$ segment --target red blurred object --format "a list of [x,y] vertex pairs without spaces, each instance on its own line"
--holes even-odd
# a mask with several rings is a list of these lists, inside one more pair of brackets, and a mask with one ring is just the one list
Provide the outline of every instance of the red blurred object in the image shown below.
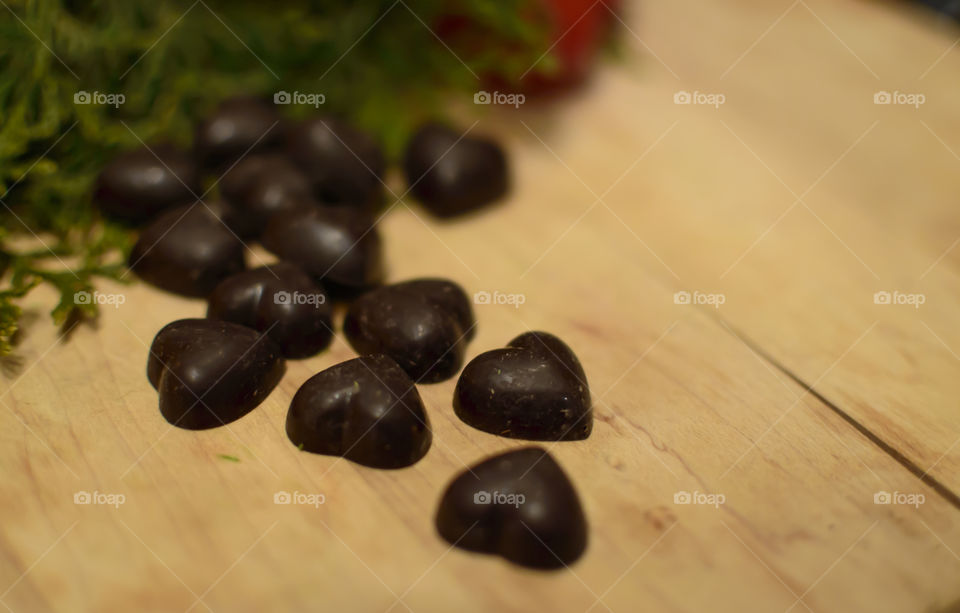
[[[578,85],[589,75],[605,38],[610,33],[614,12],[619,9],[619,0],[540,0],[543,10],[531,14],[528,19],[545,21],[550,33],[548,47],[543,50],[545,55],[548,49],[557,63],[549,73],[542,67],[543,61],[532,67],[521,79],[520,92],[529,95],[546,94]],[[453,46],[458,52],[469,56],[470,52],[482,45],[492,45],[498,42],[467,18],[457,15],[448,15],[437,24],[438,35]],[[508,88],[505,75],[485,75],[486,85],[492,88]]]
[[556,73],[545,74],[534,69],[522,80],[524,93],[536,94],[577,85],[585,79],[593,66],[604,39],[609,32],[613,14],[618,8],[615,2],[604,0],[542,0],[547,8],[547,15],[552,20],[551,35],[552,52],[556,58],[558,65]]

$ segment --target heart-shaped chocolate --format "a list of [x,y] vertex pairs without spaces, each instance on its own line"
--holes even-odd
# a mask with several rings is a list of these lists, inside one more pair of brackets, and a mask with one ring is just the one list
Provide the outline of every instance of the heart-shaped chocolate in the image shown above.
[[197,126],[194,142],[194,148],[197,156],[207,168],[216,169],[227,168],[238,160],[249,154],[278,147],[282,143],[283,135],[282,118],[274,106],[261,99],[243,96],[226,99],[212,113]]
[[195,194],[200,193],[199,173],[193,160],[186,154],[172,145],[160,144],[149,148],[145,146],[119,155],[107,164],[98,175],[94,192],[94,200],[104,212],[117,220],[138,223],[148,220],[167,208],[196,200]]
[[375,289],[361,296],[351,304],[344,321],[344,332],[353,348],[360,354],[384,353],[392,358],[418,383],[430,383],[444,380],[456,374],[462,365],[466,345],[474,333],[474,319],[469,299],[463,290],[456,283],[441,279],[417,279]]
[[280,346],[285,357],[294,359],[312,356],[328,346],[332,337],[331,306],[326,292],[296,265],[282,262],[239,273],[222,281],[210,296],[207,317],[234,322],[267,334]]
[[144,229],[132,250],[129,259],[130,268],[142,279],[164,290],[187,296],[206,297],[222,279],[244,269],[244,245],[234,232],[227,227],[228,219],[220,217],[224,210],[207,208],[202,202],[166,211]]
[[244,198],[254,184],[262,178],[271,175],[285,175],[298,171],[291,161],[280,153],[264,152],[262,153],[253,153],[244,157],[223,174],[218,181],[217,185],[223,198],[231,202],[238,202]]
[[444,539],[460,548],[477,552],[497,554],[516,564],[543,569],[559,568],[570,564],[579,558],[587,546],[588,534],[586,519],[575,489],[564,472],[546,450],[538,447],[529,447],[507,452],[485,460],[459,475],[448,487],[441,500],[436,519],[437,530]]
[[292,126],[287,133],[287,153],[309,178],[313,184],[315,196],[324,204],[334,206],[342,205],[366,207],[376,206],[382,200],[383,186],[382,180],[385,170],[385,159],[380,147],[371,137],[343,121],[332,117],[316,117]]
[[343,362],[318,373],[304,383],[292,399],[286,422],[286,429],[289,439],[303,450],[321,454],[341,456],[360,464],[376,468],[400,468],[414,464],[427,453],[431,443],[432,435],[424,406],[414,383],[392,359],[384,355],[369,355]]
[[235,165],[219,182],[221,194],[244,215],[255,228],[254,235],[259,236],[272,216],[293,210],[302,206],[315,205],[312,195],[312,187],[306,176],[288,159],[278,154],[250,155]]
[[280,349],[270,338],[254,330],[234,323],[207,319],[184,319],[170,323],[158,332],[152,343],[147,368],[149,381],[158,390],[160,411],[170,424],[187,429],[204,429],[223,425],[241,417],[260,404],[281,379],[286,367]]
[[581,440],[590,436],[593,421],[590,394],[585,374],[573,351],[557,337],[545,332],[527,332],[510,341],[507,348],[489,351],[479,355],[466,365],[456,386],[453,403],[456,414],[466,423],[478,429],[501,436],[531,440]]
[[275,215],[271,219],[261,239],[264,247],[281,258],[297,264],[329,289],[345,288],[354,290],[368,288],[381,282],[383,275],[382,249],[381,242],[375,223],[369,215],[349,207],[310,206]]
[[429,123],[418,130],[409,143],[404,154],[403,166],[411,191],[429,211],[440,217],[449,217],[470,211],[497,200],[507,192],[509,183],[506,156],[503,150],[494,141],[465,135],[440,124]]

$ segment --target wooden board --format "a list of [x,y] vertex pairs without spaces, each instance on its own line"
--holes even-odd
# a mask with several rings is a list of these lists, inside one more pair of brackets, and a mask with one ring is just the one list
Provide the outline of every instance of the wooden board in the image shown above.
[[[591,524],[590,549],[571,569],[542,574],[451,548],[436,535],[431,519],[443,486],[468,464],[523,443],[481,433],[462,424],[449,408],[454,381],[420,387],[434,428],[434,446],[424,460],[405,471],[375,471],[332,458],[299,453],[283,435],[284,413],[295,390],[314,372],[353,356],[341,339],[324,355],[289,364],[286,378],[261,408],[226,428],[203,432],[178,431],[161,419],[144,372],[147,346],[158,329],[172,319],[203,314],[203,304],[162,294],[143,285],[100,287],[125,297],[124,305],[106,309],[98,326],[80,326],[63,342],[43,318],[52,298],[39,291],[28,300],[31,323],[0,395],[3,520],[0,526],[0,600],[12,611],[131,610],[556,611],[943,611],[960,598],[960,514],[953,452],[936,462],[960,431],[950,405],[956,357],[916,329],[920,318],[956,351],[956,253],[948,254],[924,279],[928,302],[916,313],[872,304],[873,292],[910,285],[954,240],[957,223],[950,196],[958,174],[936,139],[925,141],[908,109],[871,105],[878,83],[855,56],[905,92],[904,73],[947,50],[959,32],[938,31],[907,12],[871,3],[647,1],[627,18],[636,38],[624,64],[604,69],[591,88],[558,108],[484,117],[475,130],[500,132],[509,143],[516,173],[516,188],[506,204],[468,220],[440,224],[401,204],[382,222],[392,279],[442,274],[476,291],[523,294],[522,307],[477,305],[479,326],[470,357],[531,328],[557,332],[583,361],[596,401],[597,424],[588,441],[547,445],[578,486]],[[952,77],[960,59],[950,51],[922,81],[930,103],[919,111],[946,143],[960,143]],[[678,90],[723,93],[728,101],[719,109],[673,103]],[[724,294],[720,308],[675,304],[677,291]],[[720,507],[675,504],[678,492],[716,493],[726,498]],[[325,495],[322,506],[273,504],[279,491]],[[76,492],[125,496],[119,506],[74,504]],[[874,504],[880,491],[913,496],[918,506]],[[795,199],[778,175],[816,214],[799,205],[764,235]],[[925,482],[914,472],[933,467]]]
[[[692,19],[699,47],[713,52],[691,56],[688,37],[670,29],[648,28],[646,42],[680,79],[648,59],[645,79],[615,78],[596,113],[617,117],[641,108],[649,120],[622,124],[623,138],[650,139],[677,122],[662,144],[606,197],[611,207],[650,248],[644,267],[668,283],[691,291],[720,292],[727,298],[718,315],[776,361],[906,455],[919,472],[960,491],[960,379],[959,276],[960,218],[955,211],[960,184],[960,91],[955,85],[960,59],[956,49],[959,31],[952,23],[936,24],[926,15],[868,3],[803,2],[783,5],[739,1],[712,12],[690,10],[681,3],[655,7],[657,24]],[[671,88],[726,94],[723,107],[675,106],[663,92]],[[924,95],[925,103],[917,106],[874,104],[874,95],[882,92]],[[725,39],[732,32],[764,34],[746,55]],[[874,304],[878,291],[926,301],[920,306]]]

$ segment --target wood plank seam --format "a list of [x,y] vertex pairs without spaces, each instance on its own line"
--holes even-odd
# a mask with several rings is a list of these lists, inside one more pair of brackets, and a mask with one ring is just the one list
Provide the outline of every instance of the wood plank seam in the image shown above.
[[722,323],[724,327],[728,328],[731,334],[746,345],[770,365],[788,377],[848,423],[862,435],[924,483],[929,486],[946,501],[960,510],[960,496],[943,483],[931,475],[915,462],[821,393],[809,385],[806,381],[767,352],[754,341],[717,314],[710,308],[704,307],[711,317]]

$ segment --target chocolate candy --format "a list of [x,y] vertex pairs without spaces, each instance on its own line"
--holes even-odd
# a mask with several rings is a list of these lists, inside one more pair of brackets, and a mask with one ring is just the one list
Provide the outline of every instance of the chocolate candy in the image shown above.
[[359,211],[346,207],[328,207],[314,206],[297,209],[273,216],[261,238],[264,247],[284,260],[297,264],[330,290],[367,288],[380,283],[383,276],[382,249],[379,235],[369,216]]
[[241,210],[259,230],[257,234],[261,232],[271,217],[277,213],[289,211],[312,203],[312,187],[308,179],[294,164],[284,157],[274,154],[249,156],[240,162],[224,176],[220,183],[221,192],[224,198]]
[[287,158],[280,154],[273,153],[250,154],[235,164],[219,178],[218,185],[222,197],[231,202],[237,202],[241,200],[254,184],[262,175],[275,172],[277,168],[285,167],[289,168],[293,165]]
[[260,404],[281,379],[286,367],[278,346],[269,338],[251,329],[234,323],[205,319],[184,319],[167,324],[156,336],[151,346],[147,369],[149,381],[158,390],[160,411],[166,420],[176,426],[188,429],[204,429],[219,426],[238,419]]
[[403,167],[412,192],[430,212],[441,217],[449,217],[468,212],[490,203],[502,197],[507,191],[509,183],[506,156],[500,146],[490,140],[465,136],[445,126],[431,123],[424,126],[413,136],[406,149],[403,160]]
[[197,208],[204,209],[218,219],[233,233],[242,239],[254,238],[262,229],[263,225],[244,211],[221,199],[216,199],[195,204]]
[[197,168],[189,156],[171,145],[161,144],[151,148],[142,147],[119,155],[104,167],[97,178],[93,198],[102,210],[111,217],[125,222],[138,223],[148,220],[169,207],[195,201],[200,191],[200,183]]
[[299,165],[313,183],[315,195],[323,204],[338,205],[372,206],[379,203],[382,198],[385,161],[380,147],[368,136],[340,120],[327,117],[320,117],[305,121],[288,131],[287,144],[288,155]]
[[460,475],[450,484],[442,498],[436,518],[436,525],[441,536],[450,543],[467,550],[500,555],[510,561],[525,566],[544,569],[560,568],[576,561],[586,548],[588,537],[586,519],[576,492],[566,475],[545,449],[530,447],[507,452],[483,461]]
[[360,464],[376,468],[398,468],[412,465],[425,455],[430,447],[432,436],[424,406],[414,383],[392,359],[383,355],[372,355],[349,360],[322,371],[308,380],[295,394],[286,420],[286,429],[289,439],[304,450],[321,454],[341,456]]
[[527,332],[510,341],[507,348],[484,352],[467,364],[455,388],[453,405],[456,414],[466,423],[480,430],[506,437],[533,440],[578,440],[587,438],[591,433],[593,420],[589,389],[584,371],[571,349],[558,338],[545,332]]
[[222,102],[213,113],[197,127],[195,138],[195,148],[198,157],[207,168],[224,168],[234,163],[246,154],[270,149],[279,146],[283,139],[283,129],[279,124],[281,117],[273,106],[260,99],[248,97],[236,97]]
[[145,228],[131,251],[129,262],[132,269],[142,279],[162,289],[179,294],[196,297],[206,297],[221,280],[244,269],[244,245],[216,214],[212,212],[201,203],[173,209],[164,213]]
[[462,366],[465,348],[474,331],[474,320],[469,299],[462,289],[453,282],[440,279],[418,279],[375,289],[360,297],[351,304],[344,322],[344,331],[351,345],[360,354],[383,353],[391,357],[417,382],[426,383],[441,381],[453,376]]
[[283,262],[239,273],[221,281],[209,298],[208,317],[237,323],[265,333],[279,345],[285,357],[294,359],[312,356],[328,346],[332,338],[331,307],[325,291],[296,265]]

